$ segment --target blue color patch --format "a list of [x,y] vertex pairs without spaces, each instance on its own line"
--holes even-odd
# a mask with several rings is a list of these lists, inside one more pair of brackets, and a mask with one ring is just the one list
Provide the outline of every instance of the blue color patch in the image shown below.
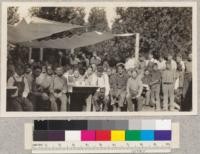
[[141,141],[154,141],[154,130],[141,130]]

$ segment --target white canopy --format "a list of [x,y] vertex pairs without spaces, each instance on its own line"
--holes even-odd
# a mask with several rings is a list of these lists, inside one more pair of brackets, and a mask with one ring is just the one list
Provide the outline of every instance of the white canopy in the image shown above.
[[36,17],[32,17],[30,18],[24,18],[18,23],[14,25],[8,25],[8,41],[15,43],[21,42],[30,41],[37,39],[46,37],[51,35],[57,33],[73,29],[83,27],[81,26],[68,23],[64,23],[52,21]]

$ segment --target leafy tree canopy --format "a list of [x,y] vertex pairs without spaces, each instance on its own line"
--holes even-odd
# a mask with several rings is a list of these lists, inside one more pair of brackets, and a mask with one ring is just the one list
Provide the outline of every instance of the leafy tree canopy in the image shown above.
[[76,24],[80,25],[84,25],[85,9],[81,7],[42,7],[38,8],[33,8],[31,9],[31,13],[34,17],[35,16],[43,18],[50,20],[61,22]]

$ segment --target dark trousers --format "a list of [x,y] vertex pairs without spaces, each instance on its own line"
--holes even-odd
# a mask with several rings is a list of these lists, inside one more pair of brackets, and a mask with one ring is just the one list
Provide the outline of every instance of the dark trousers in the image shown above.
[[100,92],[96,92],[93,97],[92,99],[93,105],[93,111],[99,112],[100,111],[107,111],[108,110],[108,106],[109,98],[105,96],[105,93]]
[[33,111],[33,106],[31,102],[30,103],[29,99],[20,97],[16,97],[14,98],[8,98],[7,103],[8,103],[8,107],[7,110],[10,111]]
[[126,98],[127,102],[127,109],[129,112],[136,111],[141,111],[143,106],[143,102],[144,98],[141,96],[137,98],[132,98],[134,97],[130,96]]
[[188,75],[185,75],[183,89],[183,100],[181,104],[181,111],[191,111],[192,109],[192,76],[190,74],[186,74]]

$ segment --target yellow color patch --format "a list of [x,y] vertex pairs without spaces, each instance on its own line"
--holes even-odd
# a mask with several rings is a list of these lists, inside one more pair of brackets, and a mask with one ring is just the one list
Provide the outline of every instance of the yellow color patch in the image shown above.
[[112,130],[111,133],[111,141],[125,141],[125,131],[123,130]]

